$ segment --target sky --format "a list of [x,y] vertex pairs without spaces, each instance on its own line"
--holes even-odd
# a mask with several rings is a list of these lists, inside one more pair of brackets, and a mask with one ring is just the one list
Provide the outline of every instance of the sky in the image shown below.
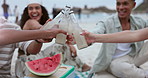
[[[79,7],[84,8],[84,5],[87,5],[88,7],[89,8],[94,7],[105,6],[110,9],[115,9],[116,0],[42,0],[42,3],[46,8],[49,12],[49,14],[52,10],[53,6],[55,6],[59,8],[63,8],[67,5],[70,5],[72,7],[76,6],[74,7]],[[19,9],[21,14],[25,6],[27,6],[27,0],[6,0],[6,3],[9,4],[11,12],[13,12],[15,4],[16,5],[20,8]],[[136,0],[138,6],[143,0]],[[0,14],[4,13],[3,12],[2,8],[0,6]],[[3,1],[4,0],[0,0],[0,5],[2,5]]]

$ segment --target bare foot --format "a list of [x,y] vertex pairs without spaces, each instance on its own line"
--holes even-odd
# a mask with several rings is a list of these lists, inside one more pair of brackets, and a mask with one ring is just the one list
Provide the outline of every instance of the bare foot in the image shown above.
[[84,64],[82,68],[82,72],[85,72],[90,70],[91,68],[89,65],[85,64]]

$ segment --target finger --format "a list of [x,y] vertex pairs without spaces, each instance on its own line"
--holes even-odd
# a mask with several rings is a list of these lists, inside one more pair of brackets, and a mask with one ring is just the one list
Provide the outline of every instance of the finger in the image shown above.
[[53,40],[51,39],[40,39],[39,41],[43,43],[51,42]]
[[53,41],[51,40],[53,39],[44,39],[44,41],[49,42]]
[[52,19],[48,19],[48,21],[52,21]]
[[75,38],[71,35],[67,35],[67,40],[73,41],[72,40]]
[[49,19],[45,22],[47,23],[53,20],[51,19]]
[[79,35],[85,35],[86,34],[86,30],[82,30],[82,33]]
[[49,19],[45,22],[49,22],[53,20],[52,19]]
[[66,35],[68,35],[68,33],[66,31],[62,30],[60,30],[59,28],[58,33],[62,33]]

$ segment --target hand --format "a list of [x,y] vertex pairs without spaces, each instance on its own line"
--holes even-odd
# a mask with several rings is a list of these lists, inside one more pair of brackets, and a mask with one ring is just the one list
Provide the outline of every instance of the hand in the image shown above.
[[81,35],[85,36],[85,38],[87,42],[88,46],[89,45],[95,42],[95,35],[94,34],[89,32],[85,30],[84,30]]
[[[60,25],[56,24],[51,28],[59,28],[59,26]],[[48,19],[45,24],[46,24],[51,21],[52,21],[52,19]]]
[[52,41],[52,39],[37,39],[37,42],[40,43],[47,43]]
[[48,19],[45,24],[51,21],[52,21],[52,19]]
[[44,39],[50,40],[57,37],[55,36],[60,33],[62,33],[66,35],[67,35],[67,31],[66,33],[65,31],[60,29],[53,28],[51,29],[45,30],[46,32],[46,34],[43,34],[43,39]]
[[76,44],[75,39],[74,41],[74,36],[72,35],[67,35],[67,39],[66,43],[69,45],[73,45]]
[[[65,34],[65,32],[63,32],[64,31],[59,29],[59,25],[55,24],[51,29],[47,29],[50,30],[52,33],[49,34],[51,37],[48,38],[46,39],[39,39],[40,42],[42,42],[42,43],[51,42],[53,38],[55,38],[55,37],[58,33],[62,33]],[[46,24],[49,22],[52,21],[52,19],[49,19],[46,21]],[[43,27],[41,29],[43,29]],[[57,32],[56,31],[57,31]],[[59,32],[58,32],[59,31]],[[66,34],[67,35],[67,34]],[[51,38],[52,37],[52,38]]]
[[77,52],[75,47],[73,45],[69,45],[68,43],[68,45],[70,49],[71,55],[72,57],[76,57],[77,56]]

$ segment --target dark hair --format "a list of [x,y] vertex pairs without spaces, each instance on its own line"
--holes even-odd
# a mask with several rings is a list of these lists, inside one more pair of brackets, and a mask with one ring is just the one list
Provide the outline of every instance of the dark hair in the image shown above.
[[[28,6],[26,7],[25,8],[22,15],[20,22],[20,25],[22,29],[24,25],[28,19],[30,19],[28,12]],[[43,15],[42,16],[39,23],[42,25],[46,24],[44,23],[49,19],[49,15],[48,12],[44,6],[40,5],[41,6]]]

